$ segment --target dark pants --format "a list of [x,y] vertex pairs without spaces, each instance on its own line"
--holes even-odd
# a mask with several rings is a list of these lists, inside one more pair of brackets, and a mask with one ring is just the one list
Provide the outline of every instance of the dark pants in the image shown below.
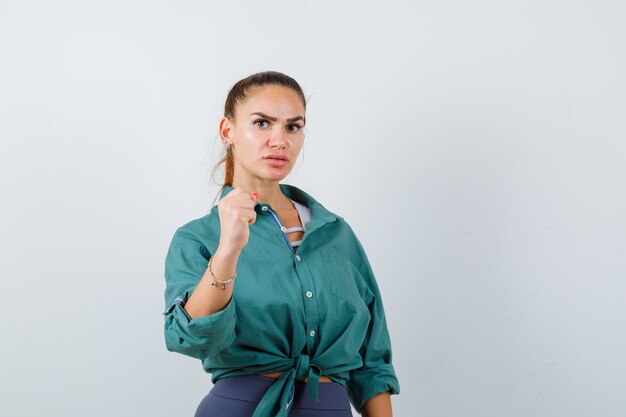
[[[269,387],[275,382],[274,378],[254,374],[235,376],[218,379],[212,389],[199,404],[194,417],[251,417],[257,405]],[[294,401],[289,417],[352,417],[351,408],[345,387],[336,382],[320,382],[318,386],[318,394],[319,402],[315,401],[309,394],[303,381],[295,380]]]

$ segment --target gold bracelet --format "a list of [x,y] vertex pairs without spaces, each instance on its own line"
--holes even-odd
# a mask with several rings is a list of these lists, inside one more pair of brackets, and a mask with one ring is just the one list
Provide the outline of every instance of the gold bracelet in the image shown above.
[[222,290],[226,290],[226,285],[232,282],[237,277],[237,273],[231,278],[227,280],[220,280],[216,278],[212,270],[212,263],[213,257],[211,257],[209,261],[209,271],[212,279],[211,286],[215,286],[216,284],[217,283],[222,284]]

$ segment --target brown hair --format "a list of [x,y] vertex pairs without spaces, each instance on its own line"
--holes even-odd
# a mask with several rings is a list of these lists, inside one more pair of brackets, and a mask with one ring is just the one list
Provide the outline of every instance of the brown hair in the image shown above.
[[[233,85],[226,98],[224,110],[224,116],[234,121],[236,113],[237,106],[246,100],[255,88],[271,85],[276,85],[291,88],[301,97],[305,111],[307,102],[301,87],[296,80],[289,76],[280,72],[274,71],[265,71],[252,74],[245,78],[240,80]],[[220,195],[225,185],[232,186],[234,171],[234,161],[232,148],[232,144],[224,150],[221,158],[213,168],[210,178],[214,178],[216,172],[223,162],[225,164],[225,175],[223,184],[216,198]]]

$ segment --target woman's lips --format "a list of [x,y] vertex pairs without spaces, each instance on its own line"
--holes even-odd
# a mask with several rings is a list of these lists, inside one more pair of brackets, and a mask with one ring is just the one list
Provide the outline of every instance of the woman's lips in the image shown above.
[[276,167],[283,166],[287,165],[288,161],[286,160],[281,159],[265,158],[266,162],[267,160],[269,164]]

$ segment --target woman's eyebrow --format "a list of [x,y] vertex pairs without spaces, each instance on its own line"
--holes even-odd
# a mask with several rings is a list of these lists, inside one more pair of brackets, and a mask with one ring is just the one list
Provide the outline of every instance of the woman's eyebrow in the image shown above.
[[[249,115],[258,115],[262,117],[266,118],[272,121],[276,121],[278,119],[274,117],[271,117],[261,112],[254,112]],[[304,122],[304,118],[301,116],[297,116],[292,118],[287,119],[288,122],[294,122],[292,121],[303,120]]]

